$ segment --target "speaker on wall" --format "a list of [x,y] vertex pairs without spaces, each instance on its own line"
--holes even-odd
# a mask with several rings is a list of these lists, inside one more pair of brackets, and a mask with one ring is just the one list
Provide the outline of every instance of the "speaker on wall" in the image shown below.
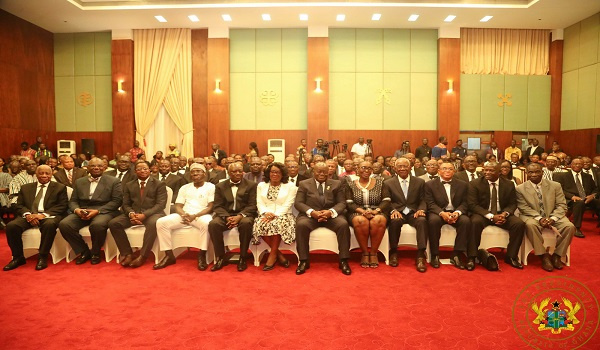
[[91,154],[95,154],[95,140],[93,139],[81,139],[82,147],[82,153],[87,154],[85,155],[90,156]]

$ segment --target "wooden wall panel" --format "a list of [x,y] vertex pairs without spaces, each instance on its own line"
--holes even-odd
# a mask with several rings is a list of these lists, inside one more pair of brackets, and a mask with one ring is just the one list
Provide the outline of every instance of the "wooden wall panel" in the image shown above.
[[207,59],[208,29],[194,29],[191,34],[192,46],[192,114],[194,130],[194,151],[195,155],[202,155],[209,149],[208,130],[208,110],[207,106],[208,100],[208,85],[207,74],[208,70]]
[[551,77],[550,127],[550,130],[548,140],[550,146],[553,141],[558,139],[560,134],[561,118],[561,109],[563,69],[563,58],[564,40],[556,40],[551,42],[550,46],[549,61],[549,73]]
[[[207,46],[207,76],[206,81],[208,93],[208,107],[207,138],[208,141],[206,149],[194,150],[199,154],[205,154],[211,152],[210,144],[215,143],[220,144],[221,148],[226,149],[230,149],[230,143],[229,132],[230,126],[229,103],[229,39],[219,38],[209,38]],[[216,80],[220,80],[220,93],[214,92]]]
[[[438,43],[438,124],[437,125],[439,136],[446,136],[449,141],[458,139],[460,131],[460,39],[452,38],[439,38]],[[453,83],[453,92],[448,92],[448,82],[450,79]]]
[[[112,69],[112,121],[113,127],[112,140],[110,150],[110,155],[114,151],[121,152],[128,150],[132,147],[135,136],[134,106],[133,79],[134,61],[133,57],[134,53],[134,45],[132,40],[127,39],[123,40],[112,40],[112,47],[111,59]],[[124,82],[122,86],[125,92],[121,93],[117,92],[119,80]]]
[[284,131],[280,130],[230,130],[230,148],[225,150],[228,154],[235,153],[247,154],[249,151],[249,143],[253,141],[257,143],[260,155],[264,155],[268,153],[268,139],[285,139],[286,143],[286,155],[290,153],[295,153],[296,149],[300,144],[300,140],[306,137],[306,130],[288,130]]
[[[561,131],[558,135],[557,140],[566,154],[573,156],[582,155],[592,156],[596,155],[596,143],[597,135],[600,135],[600,131],[599,127],[594,129],[571,130]],[[553,144],[550,140],[546,143],[549,147]]]
[[[323,38],[309,37],[307,47],[308,54],[307,95],[308,110],[307,131],[307,140],[316,140],[318,138],[327,138],[329,131],[329,38]],[[321,79],[320,85],[322,92],[315,92],[316,84],[315,79]],[[309,141],[310,146],[312,141]]]

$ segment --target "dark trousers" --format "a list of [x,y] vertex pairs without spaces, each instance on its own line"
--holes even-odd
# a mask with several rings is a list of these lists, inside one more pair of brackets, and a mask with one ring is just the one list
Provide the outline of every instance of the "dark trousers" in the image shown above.
[[[28,223],[23,217],[18,217],[7,224],[6,233],[7,241],[12,253],[13,259],[24,257],[22,238],[22,234],[25,230],[35,227]],[[40,256],[47,256],[52,246],[56,233],[60,219],[62,219],[59,216],[54,218],[48,218],[41,221],[39,227],[41,233],[41,237],[39,249]]]
[[349,252],[350,244],[350,231],[348,223],[345,217],[339,215],[334,219],[330,219],[325,222],[318,222],[314,219],[301,214],[296,221],[296,241],[298,254],[300,260],[309,260],[309,245],[310,233],[318,227],[324,227],[329,229],[336,233],[338,243],[339,257],[341,259],[348,259],[350,256]]
[[600,207],[600,200],[595,199],[586,204],[584,200],[578,201],[567,200],[568,207],[572,210],[573,214],[573,223],[576,228],[579,229],[581,228],[583,215],[586,208],[592,209],[598,214]]
[[[208,229],[213,244],[216,256],[222,258],[225,254],[225,249],[223,233],[229,229],[226,224],[226,219],[219,217],[215,217],[209,222]],[[245,217],[240,220],[237,227],[239,233],[240,249],[240,255],[242,258],[246,258],[252,236],[252,233],[254,218],[250,217]]]
[[[508,231],[509,233],[509,241],[507,249],[506,257],[511,258],[518,258],[518,254],[525,232],[526,226],[524,222],[514,215],[510,215],[503,225],[499,225],[497,226]],[[468,253],[469,257],[475,257],[480,244],[483,229],[489,225],[494,225],[494,223],[486,218],[478,214],[471,214],[471,220],[472,238],[469,242]]]
[[391,219],[388,227],[388,231],[390,244],[390,251],[396,253],[400,237],[402,225],[406,223],[412,226],[416,229],[417,247],[419,251],[425,251],[427,247],[428,229],[427,220],[423,217],[414,218],[414,212],[411,212],[405,215],[403,213],[403,218],[397,219]]
[[[466,252],[470,234],[471,222],[467,215],[460,215],[457,221],[452,225],[456,230],[457,235],[456,236],[453,251],[462,252]],[[442,218],[442,217],[436,214],[430,213],[428,217],[429,228],[428,229],[431,255],[439,255],[439,243],[441,235],[441,228],[446,223]]]
[[[110,220],[108,226],[118,248],[121,255],[125,255],[132,254],[133,252],[125,230],[133,225],[131,223],[127,215],[122,214]],[[152,215],[146,218],[143,223],[145,227],[145,231],[143,239],[143,243],[140,252],[141,256],[147,257],[157,237],[156,221],[165,215],[162,213]]]
[[59,225],[60,232],[64,238],[70,245],[77,255],[89,249],[81,235],[79,234],[79,230],[84,227],[89,225],[92,243],[91,254],[94,255],[99,255],[101,248],[105,242],[109,221],[119,213],[115,212],[111,214],[99,214],[91,220],[82,220],[77,214],[71,214],[61,221]]

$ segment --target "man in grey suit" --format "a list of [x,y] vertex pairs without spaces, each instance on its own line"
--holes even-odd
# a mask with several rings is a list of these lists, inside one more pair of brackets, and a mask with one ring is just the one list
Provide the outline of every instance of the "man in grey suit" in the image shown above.
[[[120,264],[124,267],[130,267],[137,268],[144,264],[157,236],[156,220],[165,215],[164,211],[167,199],[166,182],[161,182],[150,176],[150,170],[147,162],[138,162],[135,168],[136,174],[138,179],[122,185],[123,191],[123,202],[121,210],[122,214],[112,219],[108,225],[114,238],[123,259]],[[125,230],[134,225],[145,225],[145,231],[139,257],[134,259],[132,249]]]
[[[563,266],[561,259],[566,253],[576,230],[574,226],[565,215],[567,207],[563,191],[559,183],[542,178],[543,172],[540,163],[530,163],[527,167],[528,180],[516,188],[518,208],[520,212],[520,218],[526,223],[526,233],[534,248],[534,253],[542,259],[542,268],[547,271],[551,271],[555,268],[560,270]],[[542,231],[545,227],[557,233],[557,240],[555,249],[551,258],[544,248]]]
[[426,174],[419,176],[419,178],[424,180],[426,182],[439,178],[438,169],[439,171],[439,165],[437,160],[430,160],[426,162],[425,166],[426,170]]
[[351,275],[351,270],[348,264],[350,243],[350,232],[348,223],[343,214],[346,207],[344,190],[341,181],[328,178],[328,167],[326,163],[320,162],[315,164],[313,168],[314,178],[310,178],[300,182],[294,205],[299,212],[296,222],[296,240],[300,263],[296,271],[297,276],[303,274],[310,268],[309,257],[309,240],[311,232],[319,227],[325,227],[335,232],[337,236],[339,254],[340,258],[339,267],[344,275]]
[[[75,263],[79,265],[91,260],[91,264],[98,264],[100,260],[100,251],[105,241],[109,222],[113,218],[119,214],[118,210],[122,203],[122,186],[118,178],[110,176],[102,176],[105,169],[104,162],[99,158],[95,158],[89,161],[88,167],[89,177],[80,178],[75,182],[73,192],[69,204],[69,208],[72,213],[60,222],[59,227],[61,234],[79,256]],[[91,252],[78,230],[85,226],[89,226],[92,242]]]

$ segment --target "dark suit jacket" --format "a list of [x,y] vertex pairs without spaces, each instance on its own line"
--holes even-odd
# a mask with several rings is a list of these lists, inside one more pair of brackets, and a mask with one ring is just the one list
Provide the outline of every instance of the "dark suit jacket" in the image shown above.
[[[554,173],[553,176],[553,180],[561,184],[562,189],[566,199],[568,203],[573,196],[579,196],[578,192],[573,175],[573,171],[571,170],[566,172]],[[582,171],[580,172],[582,184],[584,188],[586,195],[597,194],[598,190],[594,181],[590,175],[585,173]]]
[[299,174],[298,173],[297,178],[295,182],[297,187],[299,187],[301,181],[306,180],[307,178],[307,177],[301,174]]
[[423,175],[427,173],[425,169],[422,167],[420,168],[413,168],[415,173],[415,177],[418,177]]
[[[425,184],[425,200],[427,204],[427,209],[429,213],[438,215],[445,210],[449,203],[445,188],[440,179],[438,178],[430,181]],[[452,180],[450,187],[450,193],[452,204],[455,211],[459,211],[463,214],[468,214],[468,208],[467,198],[468,194],[468,184],[462,181]]]
[[424,157],[426,157],[431,158],[431,154],[432,148],[428,146],[420,145],[422,146],[417,147],[415,151],[415,158],[419,159],[420,160]]
[[88,177],[81,178],[76,181],[74,186],[72,195],[69,204],[69,209],[73,212],[77,209],[81,208],[90,209],[95,209],[99,210],[99,214],[108,214],[117,212],[122,203],[123,195],[121,182],[116,177],[102,175],[91,199],[89,198],[90,188],[90,182]]
[[208,181],[216,185],[217,184],[223,179],[226,179],[226,171],[222,170],[214,170],[214,169],[210,171],[208,175],[209,176]]
[[[63,217],[66,213],[68,202],[67,190],[65,185],[55,182],[49,182],[44,199],[44,213],[51,216]],[[21,216],[28,212],[32,212],[33,208],[33,204],[36,195],[38,182],[23,184],[18,194],[17,202],[14,207],[17,215]]]
[[324,183],[324,203],[321,202],[316,183],[315,178],[310,178],[299,182],[298,190],[295,201],[294,206],[299,212],[299,216],[306,216],[306,211],[312,209],[317,211],[333,209],[337,212],[338,216],[342,216],[346,207],[345,198],[345,194],[342,182],[339,180],[327,179]]
[[[527,159],[530,155],[532,155],[531,151],[532,147],[530,145],[523,154],[521,160]],[[544,148],[538,145],[536,149],[536,150],[532,153],[537,155],[541,158],[542,153],[544,153]]]
[[[137,180],[137,175],[136,175],[134,170],[131,169],[127,171],[127,173],[122,177],[124,178],[120,181],[124,184],[134,180]],[[110,176],[117,177],[118,171],[116,170],[110,170],[112,171],[107,171],[102,175],[108,175]]]
[[[174,175],[170,172],[164,182],[168,187],[172,189],[173,193],[173,195],[171,203],[175,203],[176,197],[177,199],[178,192],[181,187],[187,183],[182,177],[178,175]],[[158,180],[159,182],[162,177],[161,173],[159,175],[154,177]]]
[[164,209],[166,205],[167,198],[166,183],[158,180],[150,176],[146,181],[143,198],[140,193],[140,186],[138,180],[131,181],[123,185],[123,201],[121,210],[123,214],[127,215],[131,212],[144,214],[147,217],[156,214],[164,213]]
[[[227,155],[225,151],[220,149],[216,151],[218,152],[218,156],[214,157],[217,158],[217,163],[220,165],[222,159],[227,157]],[[212,151],[211,154],[213,156],[215,156],[215,151]]]
[[[497,161],[499,162],[504,159],[504,150],[499,150],[501,149],[497,148]],[[488,148],[488,150],[486,152],[487,155],[492,155],[493,153],[492,149],[490,148]]]
[[[467,183],[470,183],[469,176],[466,171],[466,170],[456,172],[453,178],[456,179],[461,180]],[[483,177],[483,174],[480,172],[475,171],[478,177],[479,178]]]
[[[468,206],[471,213],[476,213],[482,216],[485,216],[490,213],[489,209],[491,197],[489,183],[485,178],[481,177],[470,182],[468,189]],[[513,215],[517,207],[516,192],[514,184],[510,181],[499,177],[498,196],[500,206],[499,211],[508,213]]]
[[388,214],[395,210],[402,212],[407,207],[415,211],[420,210],[428,210],[424,199],[425,181],[416,177],[408,176],[409,180],[408,197],[404,196],[398,176],[394,176],[384,181],[384,187],[387,187],[387,191],[390,195],[391,201],[386,210]]
[[59,169],[54,175],[56,182],[60,183],[66,186],[73,187],[73,184],[79,178],[87,176],[87,171],[84,169],[74,167],[72,170],[72,179],[73,183],[69,183],[68,177],[66,171],[62,168]]
[[236,211],[233,210],[234,201],[230,181],[223,181],[218,183],[215,187],[215,194],[213,210],[215,216],[225,217],[242,214],[248,217],[256,217],[257,212],[256,199],[257,184],[255,182],[244,179],[242,179],[238,188],[236,196]]

